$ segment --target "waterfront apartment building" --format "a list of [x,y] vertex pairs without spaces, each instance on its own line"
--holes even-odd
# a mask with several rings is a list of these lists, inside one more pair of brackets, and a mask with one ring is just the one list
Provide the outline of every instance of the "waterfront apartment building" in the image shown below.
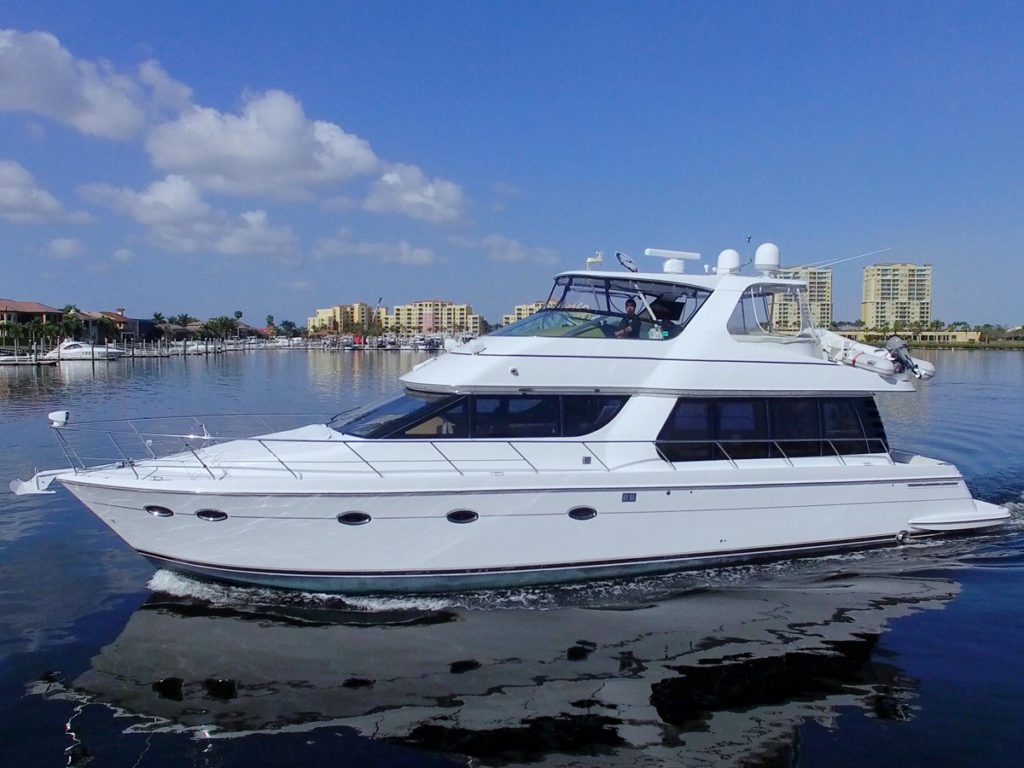
[[547,300],[539,300],[531,303],[516,305],[513,312],[514,313],[502,315],[502,325],[510,325],[531,315],[537,312],[547,304]]
[[861,318],[867,328],[884,328],[898,325],[905,328],[917,323],[928,324],[932,318],[932,266],[928,264],[921,265],[906,263],[883,263],[865,266],[863,276],[863,292]]
[[[807,283],[807,294],[812,323],[817,327],[829,328],[833,319],[833,288],[831,268],[801,267],[780,272],[781,277],[803,280]],[[772,321],[775,328],[796,331],[801,328],[798,304],[794,296],[777,295],[772,305]]]
[[385,307],[375,308],[363,302],[344,304],[317,310],[315,315],[307,319],[307,327],[310,332],[345,333],[366,331],[375,326],[384,331],[404,333],[465,332],[479,335],[481,328],[481,318],[473,313],[471,305],[440,299],[430,299],[403,305],[396,305],[390,310]]
[[341,304],[322,309],[317,309],[315,316],[307,318],[307,328],[309,332],[331,332],[336,333],[363,330],[369,326],[374,310],[367,304],[363,302],[357,302],[353,304]]
[[453,301],[441,299],[427,299],[403,305],[396,305],[390,311],[385,308],[381,309],[381,320],[384,329],[401,333],[430,333],[443,332],[481,334],[481,317],[475,314],[469,304],[457,304]]

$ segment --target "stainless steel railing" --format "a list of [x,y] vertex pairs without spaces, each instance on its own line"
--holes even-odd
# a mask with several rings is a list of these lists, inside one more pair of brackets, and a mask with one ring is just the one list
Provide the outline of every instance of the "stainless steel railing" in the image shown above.
[[289,435],[281,430],[283,419],[310,425],[300,417],[325,416],[321,414],[273,414],[259,416],[225,415],[178,418],[157,417],[138,419],[73,423],[53,427],[70,465],[77,472],[112,466],[128,468],[139,478],[161,472],[196,473],[212,480],[247,475],[287,475],[294,479],[321,474],[373,473],[379,477],[413,473],[500,474],[506,472],[540,473],[575,471],[618,471],[655,462],[664,469],[677,471],[694,461],[711,461],[739,469],[747,459],[773,459],[787,467],[804,458],[825,459],[845,466],[850,456],[866,457],[892,464],[896,463],[883,439],[849,437],[791,440],[597,440],[577,438],[437,438],[368,440],[329,435],[325,438]]

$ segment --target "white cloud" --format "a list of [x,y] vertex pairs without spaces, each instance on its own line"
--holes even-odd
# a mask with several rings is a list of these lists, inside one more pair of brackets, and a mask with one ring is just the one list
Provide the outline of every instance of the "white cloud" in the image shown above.
[[202,187],[224,193],[284,198],[305,196],[311,187],[341,181],[376,170],[379,162],[366,140],[347,133],[334,123],[307,120],[300,102],[283,91],[269,91],[249,97],[241,115],[225,114],[211,108],[193,108],[177,119],[154,128],[145,144],[157,168],[174,173],[187,175]]
[[[299,100],[280,89],[246,94],[238,114],[195,105],[191,88],[171,78],[158,61],[149,59],[132,70],[119,71],[110,61],[76,59],[52,33],[0,30],[0,110],[25,112],[58,120],[87,135],[118,139],[142,137],[154,167],[167,174],[189,179],[197,188],[225,194],[287,200],[309,200],[318,189],[327,189],[329,197],[321,203],[325,210],[363,210],[397,213],[434,224],[461,220],[467,203],[460,185],[442,178],[428,178],[419,167],[409,164],[384,165],[366,140],[329,121],[308,119]],[[355,178],[378,176],[361,203],[329,187]]]
[[295,248],[295,237],[290,228],[284,227],[276,229],[270,226],[266,212],[261,210],[242,212],[236,219],[226,223],[222,231],[213,243],[213,250],[224,255],[263,255],[279,257],[293,256]]
[[177,115],[192,108],[192,90],[184,84],[172,79],[158,62],[150,59],[139,66],[138,77],[139,81],[150,88],[152,96],[152,106],[156,109],[166,109]]
[[356,242],[351,239],[351,233],[345,228],[334,237],[319,239],[313,254],[319,258],[335,257],[360,258],[382,264],[391,263],[419,267],[434,264],[437,260],[433,251],[427,248],[416,247],[403,240],[395,243],[371,242]]
[[449,240],[452,244],[468,249],[484,251],[489,260],[501,262],[513,262],[530,261],[546,265],[556,264],[559,258],[557,251],[553,249],[541,247],[527,246],[515,240],[499,234],[493,234],[483,238],[475,239],[460,237],[454,237]]
[[58,260],[66,260],[71,259],[79,255],[83,252],[83,246],[79,240],[71,238],[57,238],[50,241],[47,246],[47,250],[51,258]]
[[456,221],[462,217],[465,205],[464,195],[460,187],[453,182],[437,178],[430,181],[419,167],[403,164],[395,164],[375,182],[364,206],[369,211],[393,211],[418,219],[435,223]]
[[134,259],[134,254],[130,249],[122,248],[114,252],[113,256],[113,260],[118,262],[125,263]]
[[53,35],[39,32],[25,33],[7,29],[0,31],[0,110],[23,111],[44,115],[68,124],[85,134],[118,139],[130,138],[138,132],[145,120],[145,112],[139,103],[141,95],[136,82],[130,77],[117,73],[109,62],[74,59]]
[[68,212],[62,204],[52,194],[37,186],[33,175],[15,161],[0,161],[0,218],[17,223],[33,223],[62,221],[77,223],[87,221],[91,218],[83,212]]
[[184,177],[171,175],[140,192],[106,185],[90,185],[80,190],[84,196],[95,202],[107,205],[117,212],[130,217],[147,228],[150,240],[163,250],[180,253],[193,253],[205,251],[226,255],[264,255],[279,258],[292,258],[295,253],[295,236],[289,227],[271,227],[266,212],[261,210],[244,212],[236,216],[210,206],[202,200],[194,184]]
[[107,205],[117,212],[128,216],[149,227],[156,227],[205,219],[210,216],[211,207],[201,199],[194,184],[188,178],[172,175],[155,182],[142,192],[100,184],[87,185],[81,189],[81,193],[86,199]]
[[359,209],[362,205],[361,201],[349,196],[340,195],[325,198],[320,202],[320,207],[325,210],[339,212],[350,212]]

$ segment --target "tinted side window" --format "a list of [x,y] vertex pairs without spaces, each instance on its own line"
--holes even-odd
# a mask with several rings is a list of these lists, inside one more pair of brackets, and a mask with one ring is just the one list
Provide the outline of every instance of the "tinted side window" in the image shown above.
[[564,396],[562,400],[563,404],[564,436],[576,436],[588,434],[595,431],[608,424],[626,402],[627,398],[622,396],[584,395],[580,396]]
[[423,438],[428,439],[451,438],[469,438],[467,398],[461,398],[457,402],[445,409],[439,411],[405,428],[388,435],[392,438]]
[[819,408],[817,399],[809,398],[782,398],[769,400],[769,406],[772,435],[783,455],[790,457],[821,455],[821,432]]
[[765,401],[761,399],[723,399],[716,403],[716,436],[729,456],[734,459],[749,458],[761,458],[769,456],[768,431]]
[[873,398],[727,398],[678,400],[658,437],[658,448],[669,461],[689,461],[732,458],[791,457],[886,452],[888,447],[883,425]]
[[868,447],[871,452],[888,451],[888,443],[884,427],[874,399],[869,396],[855,401],[865,434],[869,441]]
[[498,396],[474,398],[474,436],[488,438],[553,437],[561,434],[559,396]]
[[821,401],[822,411],[823,437],[831,442],[837,452],[841,454],[851,454],[868,452],[867,444],[865,440],[862,425],[853,400],[827,399]]
[[707,460],[714,458],[725,458],[718,455],[713,442],[712,405],[710,400],[679,399],[658,436],[658,447],[666,459],[673,462]]

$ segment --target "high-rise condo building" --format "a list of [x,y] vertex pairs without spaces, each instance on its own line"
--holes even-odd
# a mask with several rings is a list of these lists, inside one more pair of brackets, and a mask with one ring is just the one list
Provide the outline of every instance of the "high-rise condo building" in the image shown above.
[[928,264],[921,265],[906,263],[886,263],[865,266],[861,318],[867,328],[879,329],[898,325],[906,328],[914,323],[929,323],[932,318],[932,266]]
[[[780,271],[779,277],[802,280],[807,283],[808,290],[807,294],[812,323],[817,327],[827,328],[831,325],[833,317],[832,282],[832,268],[801,267]],[[775,296],[772,308],[772,321],[774,326],[780,330],[798,330],[802,327],[796,297],[781,294]]]

